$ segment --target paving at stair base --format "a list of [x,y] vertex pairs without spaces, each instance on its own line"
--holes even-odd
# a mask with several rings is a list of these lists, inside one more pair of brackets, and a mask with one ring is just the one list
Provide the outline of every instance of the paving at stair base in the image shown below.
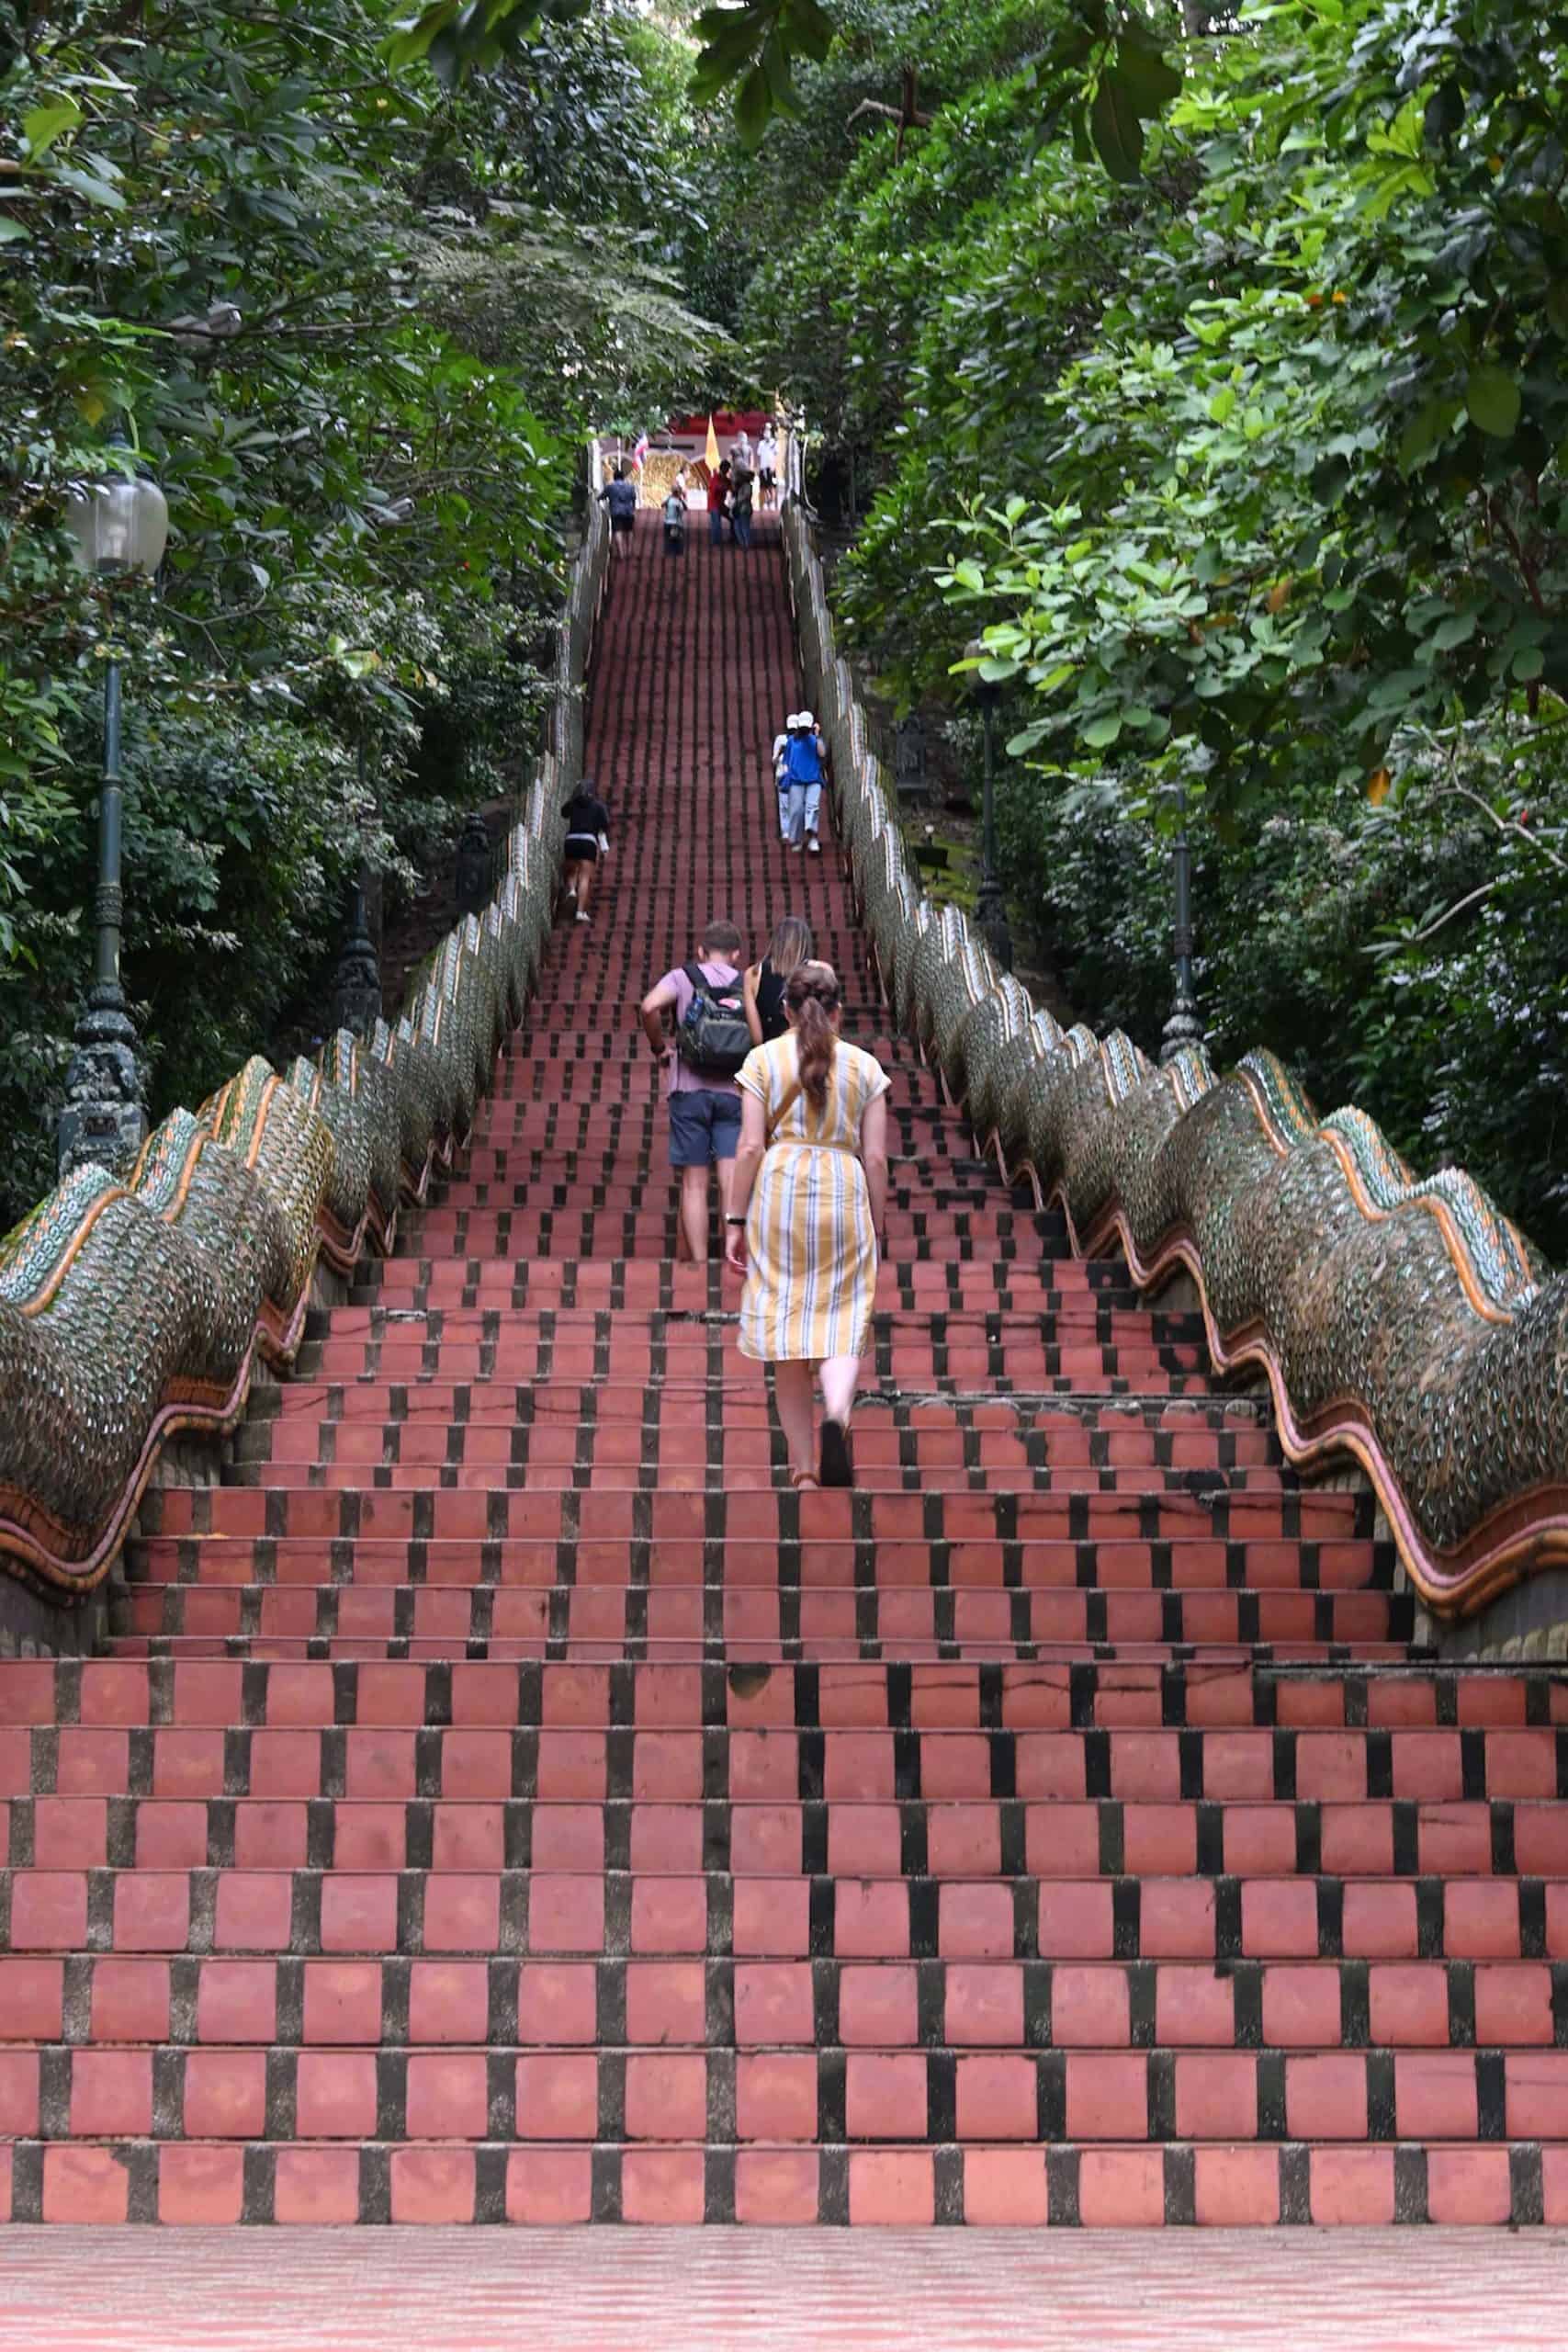
[[581,2233],[536,2231],[523,2248],[504,2233],[290,2232],[284,2259],[274,2238],[198,2228],[182,2233],[177,2257],[152,2233],[18,2230],[8,2237],[0,2347],[57,2345],[64,2352],[153,2352],[195,2343],[212,2352],[384,2352],[390,2342],[416,2342],[427,2352],[506,2352],[535,2339],[559,2352],[733,2352],[740,2345],[763,2352],[903,2352],[912,2339],[939,2352],[1427,2352],[1438,2342],[1460,2352],[1544,2352],[1561,2343],[1561,2247],[1545,2233],[1352,2231],[1146,2235],[1108,2233],[815,2233],[807,2240],[757,2233],[671,2230],[599,2234],[587,2259]]
[[[596,650],[587,752],[620,831],[590,926],[561,925],[463,1154],[403,1216],[393,1257],[361,1262],[345,1303],[311,1313],[291,1381],[256,1394],[222,1484],[149,1494],[104,1657],[0,1665],[0,2216],[20,2222],[720,2222],[1136,2226],[1568,2222],[1568,1684],[1547,1666],[1456,1668],[1422,1650],[1368,1494],[1305,1488],[1285,1461],[1268,1403],[1214,1380],[1200,1317],[1149,1306],[1119,1260],[1072,1257],[1062,1220],[1005,1184],[882,1001],[837,843],[808,865],[778,844],[767,754],[777,716],[803,703],[777,539],[741,560],[695,540],[667,568],[650,519],[614,582]],[[662,1108],[634,1014],[640,993],[725,912],[759,943],[786,908],[805,914],[849,989],[848,1026],[893,1073],[894,1180],[853,1494],[791,1493],[763,1380],[735,1351],[736,1287],[719,1269],[678,1263]]]

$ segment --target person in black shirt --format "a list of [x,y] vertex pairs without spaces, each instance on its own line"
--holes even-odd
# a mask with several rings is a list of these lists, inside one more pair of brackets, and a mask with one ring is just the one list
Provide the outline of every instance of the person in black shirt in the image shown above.
[[575,906],[575,922],[585,924],[590,919],[589,907],[597,864],[609,852],[609,812],[596,793],[592,777],[585,775],[563,808],[568,829],[564,850],[564,884],[567,900]]
[[609,508],[613,551],[618,559],[628,559],[632,552],[638,493],[630,459],[623,459],[615,477],[600,491],[599,497]]
[[784,1035],[788,1026],[784,1000],[787,981],[800,967],[813,958],[814,940],[810,926],[801,918],[787,914],[775,925],[765,956],[744,974],[743,1008],[754,1046],[760,1046]]

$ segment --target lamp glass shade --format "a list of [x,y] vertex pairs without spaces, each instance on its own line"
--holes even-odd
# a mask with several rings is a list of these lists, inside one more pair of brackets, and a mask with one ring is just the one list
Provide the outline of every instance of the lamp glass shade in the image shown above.
[[67,503],[66,520],[74,538],[78,560],[84,570],[95,573],[154,572],[162,560],[168,533],[168,507],[160,487],[149,478],[138,475],[115,477],[73,488]]

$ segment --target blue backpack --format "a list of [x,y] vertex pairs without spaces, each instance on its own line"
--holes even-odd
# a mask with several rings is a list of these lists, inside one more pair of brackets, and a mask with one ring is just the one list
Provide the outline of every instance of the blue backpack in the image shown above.
[[807,785],[822,782],[822,768],[815,741],[809,733],[791,736],[785,758],[785,775],[790,782]]

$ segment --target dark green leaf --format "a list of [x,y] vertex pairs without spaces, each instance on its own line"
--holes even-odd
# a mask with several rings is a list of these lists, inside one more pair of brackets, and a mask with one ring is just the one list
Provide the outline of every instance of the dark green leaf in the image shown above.
[[1496,365],[1483,365],[1471,369],[1466,385],[1466,407],[1472,422],[1483,433],[1503,440],[1511,436],[1518,422],[1522,400],[1517,380],[1507,370]]
[[1125,184],[1134,182],[1140,177],[1145,138],[1143,124],[1131,93],[1114,65],[1102,74],[1089,108],[1089,130],[1096,152],[1111,177]]

